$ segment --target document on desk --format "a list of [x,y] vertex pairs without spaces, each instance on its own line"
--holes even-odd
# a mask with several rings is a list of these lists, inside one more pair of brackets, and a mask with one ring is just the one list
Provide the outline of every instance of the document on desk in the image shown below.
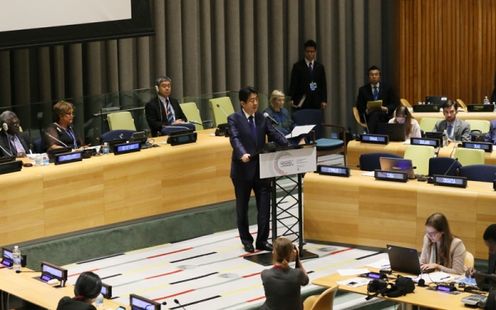
[[316,125],[303,125],[301,126],[295,126],[290,134],[289,134],[285,136],[287,139],[297,137],[301,135],[304,135],[309,133]]
[[369,278],[357,277],[356,278],[346,279],[348,280],[337,281],[337,284],[340,285],[352,287],[357,287],[366,286],[370,281],[370,279]]
[[452,280],[457,277],[455,275],[451,275],[447,273],[440,271],[436,272],[434,272],[430,273],[422,274],[414,278],[413,279],[414,283],[419,281],[417,280],[424,279],[426,285],[427,284],[434,282],[448,282]]
[[374,268],[379,269],[389,269],[390,267],[390,263],[388,258],[385,258],[371,263],[366,266]]

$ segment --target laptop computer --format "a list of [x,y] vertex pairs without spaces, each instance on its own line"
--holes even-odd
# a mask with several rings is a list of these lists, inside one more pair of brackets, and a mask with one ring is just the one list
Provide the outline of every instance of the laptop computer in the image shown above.
[[421,274],[420,264],[419,257],[418,253],[416,249],[402,247],[391,245],[387,245],[387,251],[389,259],[391,270],[393,271],[417,275]]
[[376,133],[379,134],[388,135],[389,139],[389,141],[405,141],[405,124],[393,123],[378,123],[376,129]]
[[413,168],[412,161],[408,159],[388,157],[381,157],[379,158],[380,166],[381,170],[386,171],[400,171],[405,172],[408,174],[408,178],[413,179],[415,178],[415,176]]
[[477,286],[480,290],[487,291],[496,288],[496,275],[478,272],[474,273],[474,277],[476,281]]

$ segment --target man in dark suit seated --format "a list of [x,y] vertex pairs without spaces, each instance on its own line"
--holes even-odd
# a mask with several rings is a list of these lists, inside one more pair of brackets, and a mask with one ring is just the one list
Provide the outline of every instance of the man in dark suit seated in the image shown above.
[[442,132],[446,131],[447,136],[449,140],[454,141],[471,141],[470,131],[470,124],[460,119],[456,118],[458,107],[459,107],[457,102],[453,100],[448,100],[443,104],[442,108],[445,119],[437,122],[435,126],[434,131],[438,132]]
[[11,111],[5,111],[0,114],[1,133],[0,136],[0,153],[2,153],[2,156],[17,157],[24,157],[29,150],[29,145],[28,140],[25,135],[20,132],[20,123],[19,119],[15,113]]
[[[390,86],[381,81],[381,70],[376,66],[371,66],[368,70],[368,75],[369,83],[359,88],[356,104],[356,106],[359,112],[361,122],[366,122],[368,127],[369,133],[375,133],[377,128],[377,123],[387,123],[392,116],[397,106],[399,106],[399,99]],[[382,105],[380,108],[370,109],[367,108],[367,102],[372,101],[377,101],[382,99]]]
[[165,76],[157,78],[155,85],[155,89],[157,93],[157,97],[148,102],[145,106],[145,112],[147,121],[151,131],[152,136],[165,135],[178,131],[187,130],[194,130],[195,129],[194,125],[187,122],[187,119],[181,108],[177,99],[170,97],[172,89],[172,80],[168,77]]
[[309,40],[304,43],[304,58],[294,64],[292,69],[290,85],[288,94],[291,98],[291,104],[294,109],[324,109],[327,104],[327,90],[325,70],[323,65],[316,61],[317,49],[316,41]]
[[284,136],[273,128],[271,121],[265,118],[262,113],[257,112],[259,100],[257,91],[250,86],[239,90],[239,98],[242,110],[231,114],[228,118],[228,123],[230,127],[230,142],[233,149],[230,174],[234,187],[236,199],[237,224],[242,244],[246,252],[254,252],[253,238],[249,231],[248,214],[248,204],[252,188],[255,194],[258,213],[257,219],[258,229],[256,244],[256,248],[261,250],[272,251],[272,247],[267,241],[269,234],[270,204],[270,190],[271,186],[270,179],[260,179],[259,162],[259,153],[265,144],[267,136],[278,145],[287,145],[288,143]]

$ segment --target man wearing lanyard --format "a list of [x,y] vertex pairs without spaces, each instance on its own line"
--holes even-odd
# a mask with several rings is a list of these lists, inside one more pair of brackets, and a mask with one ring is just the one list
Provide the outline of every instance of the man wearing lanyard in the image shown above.
[[242,110],[231,114],[228,118],[228,123],[230,127],[230,142],[233,149],[231,163],[231,170],[230,174],[234,187],[236,200],[237,224],[241,242],[246,252],[254,252],[253,238],[249,231],[248,214],[248,204],[252,189],[254,193],[258,212],[257,218],[258,230],[255,247],[260,250],[272,251],[272,246],[267,242],[269,234],[270,204],[270,179],[260,179],[258,152],[263,149],[267,136],[278,145],[288,145],[286,138],[273,127],[271,121],[265,118],[262,113],[257,112],[259,100],[257,91],[251,87],[244,87],[238,92]]
[[0,116],[1,131],[0,140],[0,152],[3,156],[16,157],[24,157],[29,150],[29,145],[28,141],[25,136],[20,133],[20,122],[17,116],[14,112],[10,111],[4,111]]
[[452,100],[448,100],[442,105],[443,113],[445,119],[437,122],[433,130],[437,132],[442,132],[446,131],[447,136],[449,140],[454,141],[471,141],[470,130],[470,124],[456,117],[457,115],[458,103]]

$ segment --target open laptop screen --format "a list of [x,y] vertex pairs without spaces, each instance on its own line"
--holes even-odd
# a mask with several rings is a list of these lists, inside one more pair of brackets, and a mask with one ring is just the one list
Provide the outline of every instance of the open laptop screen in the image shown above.
[[415,176],[413,169],[412,161],[408,159],[399,158],[387,157],[379,157],[380,165],[381,170],[386,171],[398,171],[405,172],[407,173],[409,178],[413,179]]

